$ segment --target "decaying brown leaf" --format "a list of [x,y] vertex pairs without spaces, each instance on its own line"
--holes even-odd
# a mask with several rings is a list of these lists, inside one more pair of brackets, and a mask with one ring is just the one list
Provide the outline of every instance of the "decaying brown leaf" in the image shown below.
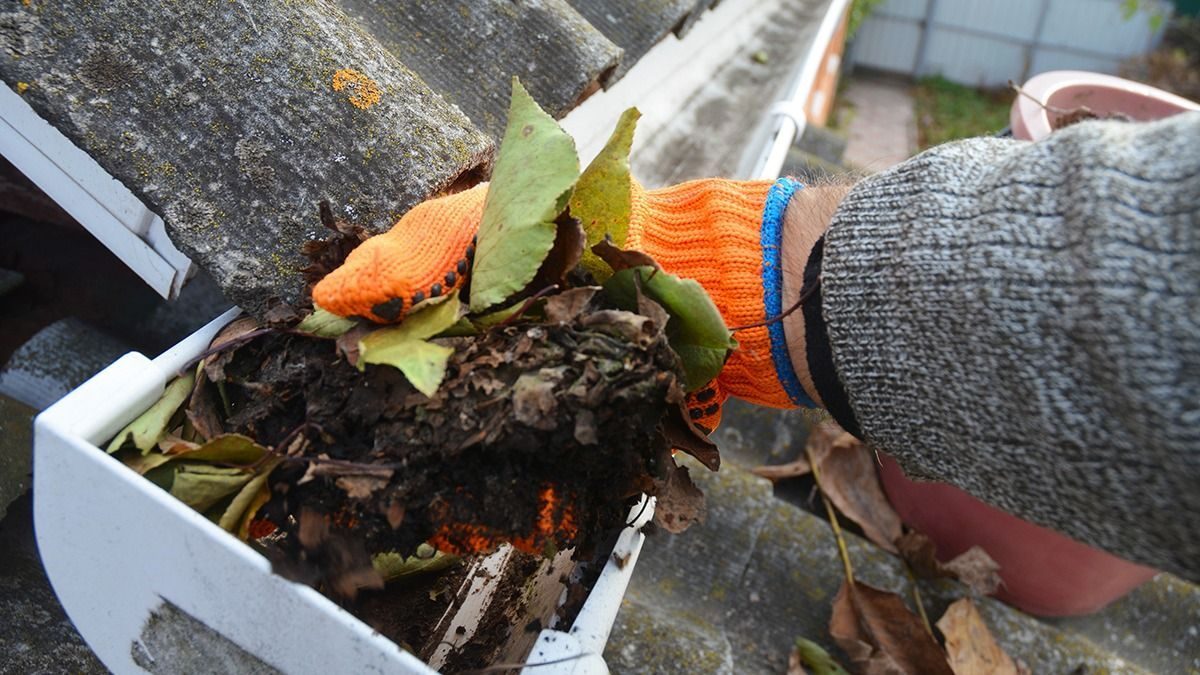
[[545,312],[547,321],[551,323],[570,323],[586,310],[600,288],[593,286],[588,286],[571,289],[549,297],[545,301]]
[[945,577],[957,579],[969,587],[972,592],[982,595],[990,595],[998,589],[1002,582],[998,572],[999,566],[980,546],[974,546],[948,562],[943,564],[937,559],[935,546],[926,535],[910,530],[896,540],[900,555],[906,560],[917,576],[924,578],[934,578]]
[[391,476],[389,471],[386,477],[369,475],[347,475],[338,477],[335,481],[336,486],[345,491],[350,499],[366,499],[372,496],[376,491],[386,487]]
[[335,216],[332,209],[327,201],[321,201],[319,205],[319,212],[322,224],[333,233],[329,238],[321,240],[310,240],[303,245],[302,252],[309,260],[310,264],[300,271],[306,282],[306,291],[343,263],[350,252],[369,236],[365,229]]
[[591,251],[611,267],[614,272],[635,267],[646,266],[661,269],[657,262],[650,256],[642,252],[634,250],[624,250],[615,245],[611,238],[607,237],[591,247]]
[[685,407],[681,401],[663,417],[661,428],[664,436],[672,448],[687,453],[699,461],[709,470],[716,471],[720,469],[720,455],[717,447],[694,423],[690,418]]
[[674,465],[673,460],[668,460],[670,465],[666,479],[658,481],[657,499],[654,516],[654,522],[669,532],[676,534],[683,532],[695,523],[703,522],[706,516],[706,506],[704,494],[692,481],[687,468]]
[[808,675],[802,663],[800,653],[798,649],[794,649],[789,655],[787,672],[787,675]]
[[209,441],[225,432],[213,393],[212,389],[209,385],[206,371],[201,367],[196,382],[185,410],[187,419],[191,422],[192,426],[204,441]]
[[829,626],[830,634],[857,667],[857,671],[866,675],[902,674],[907,675],[953,675],[942,649],[924,627],[919,617],[909,610],[898,595],[855,581],[853,586],[843,583],[833,603],[833,611]]
[[997,643],[971,598],[963,598],[951,604],[936,625],[943,634],[950,665],[955,675],[1025,675],[1030,671],[1012,659]]
[[[213,340],[210,346],[210,350],[217,349],[258,329],[259,325],[256,319],[247,315],[236,319],[222,329]],[[225,381],[224,368],[233,357],[233,350],[226,350],[206,357],[203,361],[203,366],[209,380],[213,382],[220,382]]]
[[362,338],[371,332],[376,327],[366,324],[360,324],[355,327],[347,331],[338,337],[335,342],[337,353],[345,359],[349,365],[357,367],[360,353],[360,349],[359,344]]
[[983,595],[989,595],[997,591],[1003,582],[998,573],[999,565],[980,546],[974,546],[944,565],[945,569],[951,572],[953,576],[966,585],[974,592]]
[[578,220],[572,217],[567,213],[563,213],[555,222],[555,236],[553,245],[526,291],[535,293],[543,288],[556,284],[563,288],[567,273],[576,267],[581,259],[586,241],[586,236]]
[[751,471],[756,475],[774,482],[790,478],[802,476],[811,472],[811,466],[805,457],[800,457],[790,462],[779,465],[764,465],[756,467]]
[[807,442],[815,462],[819,462],[822,489],[840,512],[860,526],[867,538],[886,550],[894,553],[898,551],[894,542],[902,533],[902,523],[883,491],[878,478],[875,454],[860,441],[833,422],[826,422],[814,427]]

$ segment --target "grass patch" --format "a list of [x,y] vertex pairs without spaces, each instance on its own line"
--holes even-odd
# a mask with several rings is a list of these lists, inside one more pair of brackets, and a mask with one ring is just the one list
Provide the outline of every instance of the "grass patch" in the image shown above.
[[921,150],[953,140],[994,134],[1007,126],[1013,94],[1008,90],[981,90],[960,85],[937,76],[921,79],[914,90],[919,145]]

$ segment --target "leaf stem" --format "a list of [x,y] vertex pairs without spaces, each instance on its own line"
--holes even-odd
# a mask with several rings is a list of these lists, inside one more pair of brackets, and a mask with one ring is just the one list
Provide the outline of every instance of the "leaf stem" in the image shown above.
[[917,580],[914,575],[911,566],[904,560],[904,568],[910,583],[914,602],[916,606],[924,627],[931,637],[934,633],[923,603]]
[[820,494],[828,515],[831,527],[835,536],[839,552],[843,565],[846,580],[849,588],[853,593],[855,581],[852,566],[843,534],[837,517],[837,513],[822,487],[819,468],[811,447],[806,447],[805,452],[809,462],[815,483]]

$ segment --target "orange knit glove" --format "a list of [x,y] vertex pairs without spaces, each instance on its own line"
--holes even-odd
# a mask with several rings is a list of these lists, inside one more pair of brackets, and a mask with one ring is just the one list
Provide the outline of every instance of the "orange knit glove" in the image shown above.
[[[696,280],[706,289],[729,327],[761,322],[781,313],[779,248],[783,210],[799,184],[789,178],[773,182],[705,179],[649,191],[633,183],[631,219],[624,248],[646,252],[671,274]],[[315,303],[342,317],[356,315],[383,322],[397,321],[418,301],[460,288],[474,253],[474,239],[482,214],[487,187],[481,185],[465,192],[428,201],[412,209],[388,232],[367,240],[350,254],[344,265],[319,282],[312,292]],[[781,321],[770,325],[743,329],[735,334],[739,344],[717,379],[689,396],[688,405],[693,421],[710,431],[720,420],[721,404],[731,395],[762,405],[776,407],[815,406],[799,384],[788,357]]]
[[313,289],[313,301],[321,307],[342,317],[359,316],[381,323],[398,322],[417,302],[457,290],[465,281],[473,260],[476,236],[482,216],[487,186],[482,184],[463,192],[423,202],[410,210],[387,232],[370,238],[353,250],[342,265],[324,278]]

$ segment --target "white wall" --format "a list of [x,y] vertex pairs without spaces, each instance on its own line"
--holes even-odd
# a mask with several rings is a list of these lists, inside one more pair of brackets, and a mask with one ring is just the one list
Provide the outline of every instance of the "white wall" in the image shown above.
[[877,7],[854,37],[848,60],[856,65],[915,76],[940,74],[953,81],[974,86],[1003,86],[1009,79],[1020,82],[1042,71],[1077,68],[1115,74],[1122,60],[1152,49],[1161,37],[1161,28],[1151,20],[1152,14],[1170,12],[1170,4],[1162,0],[1142,0],[1140,12],[1125,20],[1121,8],[1122,0],[888,0]]

